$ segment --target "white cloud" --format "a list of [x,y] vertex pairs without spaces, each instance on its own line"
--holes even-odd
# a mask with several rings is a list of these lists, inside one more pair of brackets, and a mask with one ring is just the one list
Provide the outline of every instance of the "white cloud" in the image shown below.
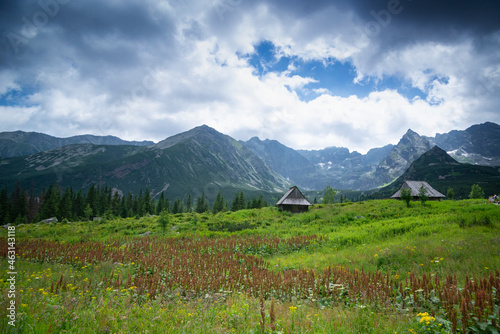
[[[103,13],[83,11],[82,15],[90,15],[97,24],[85,27],[85,20],[62,19],[73,8],[71,3],[47,27],[48,34],[38,34],[26,47],[26,52],[12,59],[17,71],[0,69],[0,96],[14,90],[36,87],[35,92],[25,97],[27,106],[1,107],[1,132],[19,129],[40,131],[59,136],[68,136],[85,133],[117,135],[125,139],[147,139],[156,141],[204,123],[236,138],[245,140],[255,135],[264,138],[276,139],[293,148],[321,148],[335,145],[363,151],[397,141],[410,128],[427,136],[485,121],[500,121],[497,111],[499,100],[500,75],[498,56],[499,34],[490,36],[488,53],[479,49],[473,36],[462,35],[448,41],[418,39],[391,44],[382,38],[398,34],[391,25],[378,36],[369,38],[361,33],[365,23],[351,10],[330,5],[305,13],[272,2],[260,3],[225,1],[214,3],[202,1],[176,3],[150,0],[137,16],[113,16],[107,5],[95,3]],[[362,97],[355,96],[343,97],[333,95],[331,87],[308,88],[310,83],[322,84],[312,77],[294,75],[294,64],[281,73],[268,72],[260,78],[241,55],[254,52],[254,45],[269,39],[277,48],[277,57],[296,57],[303,60],[350,62],[355,68],[360,82],[394,77],[425,92],[428,98],[410,100],[397,91],[385,89]],[[317,98],[307,102],[300,99],[300,92],[307,90],[320,94]],[[112,10],[125,5],[113,1]]]

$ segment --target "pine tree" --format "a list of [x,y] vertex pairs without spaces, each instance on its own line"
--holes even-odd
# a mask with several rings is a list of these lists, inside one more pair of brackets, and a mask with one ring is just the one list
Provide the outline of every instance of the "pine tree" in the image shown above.
[[184,204],[181,198],[177,198],[172,209],[172,212],[173,214],[182,213],[184,212]]
[[171,205],[168,197],[166,197],[164,203],[164,210],[166,210],[168,212],[172,212],[172,207]]
[[27,220],[28,218],[28,223],[32,223],[34,220],[40,209],[40,204],[34,193],[34,185],[32,185],[30,191],[30,193],[28,199],[28,213]]
[[121,201],[120,199],[119,209],[119,213],[120,217],[125,218],[128,216],[127,201],[125,196],[122,196]]
[[258,201],[258,208],[268,207],[267,206],[267,202],[264,200],[262,195],[260,195]]
[[257,209],[258,207],[258,202],[257,198],[254,197],[251,202],[251,208],[253,209]]
[[204,192],[202,192],[202,196],[197,199],[197,201],[195,211],[198,213],[202,213],[208,211],[210,211],[210,207],[207,201],[206,201]]
[[98,187],[99,199],[98,212],[96,212],[96,216],[102,216],[109,212],[110,208],[111,198],[111,190],[106,186],[103,188]]
[[231,208],[231,211],[236,211],[240,210],[239,207],[240,207],[239,198],[239,194],[238,192],[235,196],[235,198],[233,200]]
[[219,191],[216,197],[215,201],[213,205],[212,212],[215,214],[222,211],[224,208],[224,197],[222,196],[220,191]]
[[245,209],[247,204],[245,200],[244,193],[242,192],[236,194],[234,200],[233,200],[231,209],[232,211],[236,211],[240,210]]
[[87,204],[89,205],[92,210],[93,214],[97,215],[99,210],[99,193],[94,184],[92,184],[87,193],[87,195],[85,199],[85,209]]
[[144,214],[149,214],[153,212],[151,202],[151,197],[150,192],[148,188],[146,188],[144,199]]
[[61,220],[65,218],[69,220],[72,219],[73,215],[72,204],[72,189],[69,187],[67,187],[59,203],[59,217]]
[[48,189],[44,196],[44,202],[43,202],[40,214],[41,215],[41,219],[45,219],[53,217],[57,217],[59,212],[58,211],[59,207],[60,195],[59,189],[53,184],[51,184]]
[[111,210],[112,214],[116,217],[120,215],[119,207],[121,199],[119,194],[117,190],[113,193],[113,197],[111,201]]
[[143,217],[144,215],[144,196],[141,188],[137,201],[137,207],[136,212],[135,212],[138,217]]
[[9,204],[8,191],[6,187],[4,187],[0,192],[0,224],[3,225],[11,222],[6,220],[9,210]]
[[73,218],[76,219],[82,218],[84,216],[85,200],[81,190],[80,189],[73,200],[72,208],[73,212]]
[[11,203],[10,208],[11,210],[10,215],[11,219],[15,218],[18,220],[27,217],[28,209],[27,197],[27,193],[25,189],[21,189],[20,183],[18,181],[16,188],[11,197]]
[[156,208],[156,214],[158,215],[162,214],[161,213],[164,209],[164,203],[165,201],[164,192],[162,192],[158,201]]
[[245,197],[243,192],[240,192],[240,196],[239,200],[240,206],[239,210],[242,210],[246,208],[246,202]]
[[188,195],[186,206],[186,212],[192,212],[192,196],[190,192]]
[[84,210],[84,214],[86,221],[91,221],[94,215],[93,211],[90,204],[87,204]]

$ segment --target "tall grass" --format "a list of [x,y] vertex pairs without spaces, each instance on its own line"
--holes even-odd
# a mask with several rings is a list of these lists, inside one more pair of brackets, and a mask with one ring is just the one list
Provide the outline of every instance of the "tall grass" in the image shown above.
[[[111,219],[98,222],[81,222],[18,226],[16,230],[19,257],[16,262],[19,269],[17,298],[19,326],[7,327],[5,313],[7,297],[3,294],[0,303],[3,330],[21,333],[69,332],[230,333],[258,333],[262,332],[301,333],[312,332],[350,333],[427,332],[462,332],[490,329],[498,326],[500,250],[500,214],[497,206],[481,201],[452,201],[427,203],[426,207],[413,203],[411,209],[398,201],[369,201],[313,207],[308,213],[293,215],[270,208],[213,214],[173,214],[165,236],[155,216],[138,219]],[[5,262],[5,238],[1,238],[0,254]],[[153,232],[151,237],[140,236],[146,232]],[[2,277],[0,284],[8,285]]]

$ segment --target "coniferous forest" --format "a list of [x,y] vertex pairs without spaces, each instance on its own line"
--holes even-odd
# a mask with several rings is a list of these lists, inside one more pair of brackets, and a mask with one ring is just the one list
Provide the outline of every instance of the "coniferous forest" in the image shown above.
[[231,202],[227,201],[219,191],[214,201],[211,205],[203,192],[198,198],[193,198],[192,194],[188,193],[182,198],[177,198],[172,201],[162,192],[157,198],[153,198],[149,189],[142,190],[137,194],[129,193],[123,196],[106,186],[102,187],[93,185],[86,192],[81,190],[75,191],[72,187],[62,188],[55,184],[51,184],[48,189],[44,189],[37,197],[33,189],[23,188],[18,184],[14,190],[10,192],[5,186],[0,192],[0,224],[12,223],[17,224],[35,223],[45,219],[56,218],[60,221],[92,220],[96,217],[119,217],[123,218],[132,217],[141,217],[149,215],[157,215],[164,211],[174,214],[189,212],[195,212],[199,213],[208,212],[217,213],[223,211],[236,211],[244,209],[253,209],[269,206],[262,196],[252,198],[246,201],[243,191],[237,193]]

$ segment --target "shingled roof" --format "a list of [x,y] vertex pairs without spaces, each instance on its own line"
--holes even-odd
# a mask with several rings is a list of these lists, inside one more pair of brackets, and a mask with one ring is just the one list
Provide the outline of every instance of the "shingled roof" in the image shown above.
[[284,205],[291,205],[308,206],[312,206],[313,204],[309,202],[296,186],[292,186],[285,194],[276,204],[277,206]]
[[393,198],[401,198],[401,190],[404,189],[410,189],[411,191],[411,196],[416,197],[420,196],[419,195],[419,191],[422,186],[427,190],[427,197],[432,198],[444,198],[445,196],[430,186],[427,182],[423,181],[404,181],[403,185],[400,188],[395,194],[390,197]]

